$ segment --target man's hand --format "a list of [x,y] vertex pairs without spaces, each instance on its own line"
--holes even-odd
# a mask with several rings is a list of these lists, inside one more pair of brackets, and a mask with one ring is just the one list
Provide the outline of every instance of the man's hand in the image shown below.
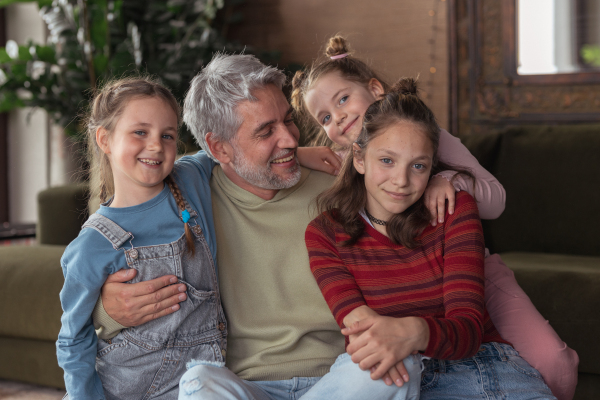
[[179,303],[187,298],[185,284],[177,284],[177,277],[169,275],[147,281],[131,284],[124,283],[135,277],[137,271],[133,269],[126,269],[109,275],[102,289],[101,297],[104,308],[108,315],[120,324],[128,327],[141,325],[151,320],[173,313],[179,309]]
[[433,176],[429,182],[424,193],[424,198],[425,204],[432,216],[431,225],[435,226],[439,223],[443,223],[446,210],[446,198],[448,201],[448,210],[449,214],[454,214],[456,191],[454,187],[445,177],[439,176]]
[[337,175],[341,167],[341,159],[329,147],[323,146],[317,147],[298,147],[297,152],[298,160],[302,166],[327,173],[331,175]]
[[[347,346],[347,351],[352,357],[352,361],[359,364],[360,369],[371,370],[371,379],[376,380],[382,378],[387,373],[396,376],[392,369],[406,357],[416,351],[425,350],[429,340],[429,329],[427,323],[422,318],[414,317],[397,318],[387,317],[377,315],[368,317],[341,331],[343,335],[359,335]],[[404,371],[395,371],[401,375],[408,374]]]

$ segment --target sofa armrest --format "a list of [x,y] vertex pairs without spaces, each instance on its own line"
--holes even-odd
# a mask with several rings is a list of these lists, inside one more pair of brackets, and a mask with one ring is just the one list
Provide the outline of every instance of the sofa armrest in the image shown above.
[[83,224],[88,216],[87,200],[88,194],[88,184],[72,184],[69,185],[54,187],[41,191],[38,195],[38,222],[36,232],[37,239],[39,244],[60,245],[66,245],[76,238]]

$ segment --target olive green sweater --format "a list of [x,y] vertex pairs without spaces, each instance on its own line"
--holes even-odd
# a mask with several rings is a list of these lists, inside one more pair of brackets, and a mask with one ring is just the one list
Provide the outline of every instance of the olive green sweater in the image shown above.
[[[243,380],[279,380],[301,377],[321,376],[327,373],[338,355],[344,352],[344,339],[311,273],[304,238],[307,225],[316,215],[313,199],[332,184],[333,176],[303,168],[300,182],[292,188],[280,190],[273,199],[266,201],[237,186],[226,177],[218,165],[213,171],[211,182],[213,208],[217,238],[218,271],[222,300],[228,321],[228,335],[227,366]],[[95,318],[103,327],[111,324],[100,322],[111,318],[105,313],[96,313]]]

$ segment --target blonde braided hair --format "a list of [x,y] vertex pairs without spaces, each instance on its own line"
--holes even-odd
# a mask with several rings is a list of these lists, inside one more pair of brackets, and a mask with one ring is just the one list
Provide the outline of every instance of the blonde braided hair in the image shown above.
[[[186,204],[184,199],[178,186],[172,176],[172,173],[165,178],[165,182],[168,186],[175,199],[177,205],[180,211],[186,210]],[[189,251],[193,256],[195,253],[195,249],[193,236],[188,222],[184,222],[184,227],[186,239],[187,246]]]

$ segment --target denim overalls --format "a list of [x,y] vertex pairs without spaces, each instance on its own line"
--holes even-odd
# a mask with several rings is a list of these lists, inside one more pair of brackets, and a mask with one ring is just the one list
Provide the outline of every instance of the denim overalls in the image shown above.
[[[106,399],[177,399],[179,380],[186,370],[186,363],[193,359],[216,365],[223,365],[225,360],[227,328],[220,298],[214,262],[200,226],[196,222],[191,228],[194,238],[195,254],[188,253],[185,234],[176,241],[166,244],[133,248],[134,237],[108,218],[94,213],[82,227],[96,229],[110,242],[116,251],[124,251],[128,268],[137,269],[137,275],[130,283],[150,280],[162,276],[172,274],[177,276],[179,281],[187,286],[187,299],[180,303],[180,309],[170,315],[150,321],[142,325],[122,330],[118,335],[107,341],[99,339],[96,368],[102,381]],[[188,208],[191,217],[190,226],[197,214]]]

